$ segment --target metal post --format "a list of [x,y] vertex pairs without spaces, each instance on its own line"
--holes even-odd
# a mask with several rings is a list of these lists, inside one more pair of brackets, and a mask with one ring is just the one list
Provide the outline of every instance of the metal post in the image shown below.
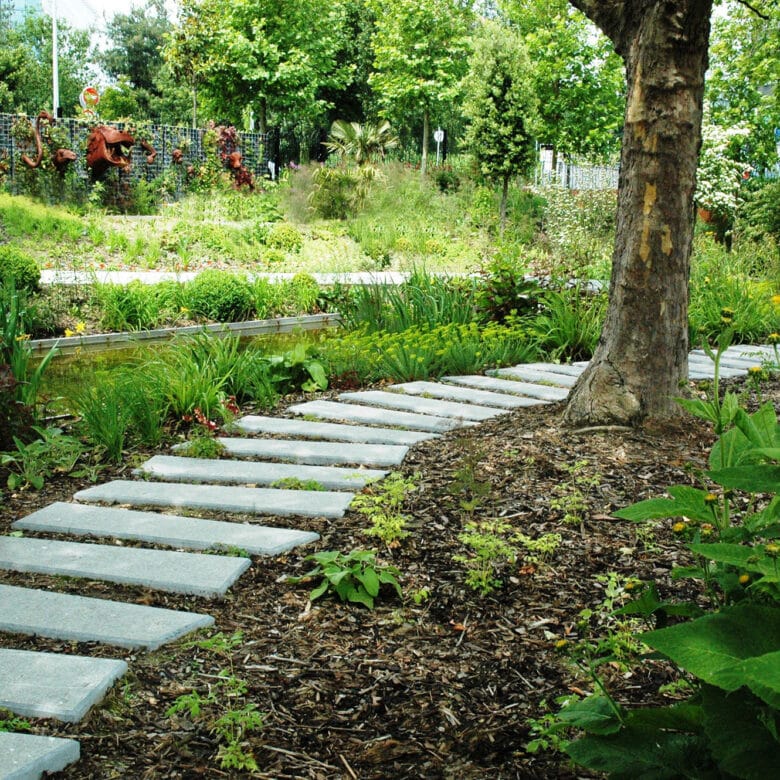
[[58,38],[57,15],[57,0],[52,0],[52,75],[53,97],[52,114],[55,118],[59,118],[59,104],[60,100],[59,93],[58,52]]

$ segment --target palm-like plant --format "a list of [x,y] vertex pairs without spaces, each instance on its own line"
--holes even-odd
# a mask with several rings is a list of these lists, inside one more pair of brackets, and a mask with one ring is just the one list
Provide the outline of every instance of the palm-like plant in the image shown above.
[[364,166],[384,158],[387,150],[396,147],[399,139],[391,131],[389,121],[384,121],[378,124],[368,123],[363,124],[341,120],[335,120],[331,127],[329,139],[324,144],[329,151],[334,153],[344,160],[351,159],[359,166]]

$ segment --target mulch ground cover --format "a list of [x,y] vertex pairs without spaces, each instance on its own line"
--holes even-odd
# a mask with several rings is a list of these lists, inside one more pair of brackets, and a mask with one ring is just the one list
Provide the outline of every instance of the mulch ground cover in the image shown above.
[[[265,524],[311,529],[321,534],[321,542],[275,558],[258,558],[223,600],[207,600],[91,581],[1,572],[0,582],[207,613],[216,617],[214,629],[195,637],[202,640],[220,631],[226,639],[221,648],[193,644],[192,636],[152,653],[13,635],[0,635],[0,646],[126,658],[131,670],[79,725],[32,720],[34,732],[80,739],[83,758],[63,775],[73,780],[92,778],[512,778],[589,777],[558,752],[527,752],[533,724],[555,709],[557,697],[592,692],[593,684],[561,647],[576,645],[584,630],[581,610],[592,609],[591,626],[603,616],[607,573],[658,581],[661,595],[680,595],[683,584],[669,580],[670,569],[686,557],[685,545],[666,520],[647,528],[615,520],[612,512],[640,499],[661,495],[670,484],[691,484],[714,439],[709,425],[686,416],[663,428],[641,430],[599,429],[579,433],[560,427],[561,404],[521,410],[413,447],[400,471],[418,481],[404,504],[410,535],[393,548],[378,548],[378,559],[399,569],[404,598],[385,588],[373,610],[326,596],[311,603],[309,593],[317,582],[289,583],[313,567],[304,557],[313,551],[378,547],[365,533],[367,517],[351,509],[342,520],[263,518]],[[466,585],[464,564],[452,559],[468,552],[458,537],[468,522],[499,518],[531,537],[558,532],[562,541],[546,562],[535,564],[522,556],[495,569],[502,586],[484,596]],[[657,690],[677,677],[663,662],[604,665],[602,672],[609,690],[625,706],[670,700]],[[242,751],[254,757],[259,770],[223,768],[214,719],[252,704],[263,716],[263,727],[242,736]],[[12,521],[56,500],[68,500],[81,485],[77,479],[50,480],[40,492],[5,493],[0,531],[7,534]],[[202,711],[167,712],[177,699],[194,691],[201,697]],[[775,379],[762,389],[765,399],[780,400],[780,381]],[[226,683],[224,671],[245,686]],[[257,522],[257,518],[231,516],[226,519]]]

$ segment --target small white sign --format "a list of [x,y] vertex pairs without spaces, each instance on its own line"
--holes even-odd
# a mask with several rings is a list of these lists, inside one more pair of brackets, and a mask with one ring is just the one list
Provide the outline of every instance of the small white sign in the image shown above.
[[444,132],[443,130],[439,128],[433,133],[434,140],[437,144],[443,142],[444,138]]

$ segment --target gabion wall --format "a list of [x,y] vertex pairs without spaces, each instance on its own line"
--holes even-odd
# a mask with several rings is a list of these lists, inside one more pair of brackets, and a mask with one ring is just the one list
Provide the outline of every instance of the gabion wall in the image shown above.
[[[164,171],[173,165],[172,154],[175,149],[187,146],[182,162],[183,166],[200,164],[207,158],[202,141],[207,130],[149,124],[143,123],[143,138],[149,142],[158,153],[152,165],[146,162],[147,154],[140,145],[137,138],[131,154],[132,165],[127,174],[133,179],[151,180],[162,175]],[[278,140],[273,131],[266,134],[239,132],[243,165],[257,177],[270,177],[272,168],[278,171]],[[13,123],[25,117],[18,115],[0,114],[0,162],[5,161],[8,167],[8,177],[13,184],[20,165],[24,166],[20,158],[21,154],[35,157],[35,148],[19,148],[11,133]],[[56,127],[66,129],[70,143],[68,147],[78,155],[73,167],[77,175],[85,180],[90,177],[86,165],[86,144],[91,128],[85,121],[73,118],[57,119]],[[125,123],[104,122],[100,123],[124,131],[128,127]],[[35,117],[27,117],[34,125]]]

